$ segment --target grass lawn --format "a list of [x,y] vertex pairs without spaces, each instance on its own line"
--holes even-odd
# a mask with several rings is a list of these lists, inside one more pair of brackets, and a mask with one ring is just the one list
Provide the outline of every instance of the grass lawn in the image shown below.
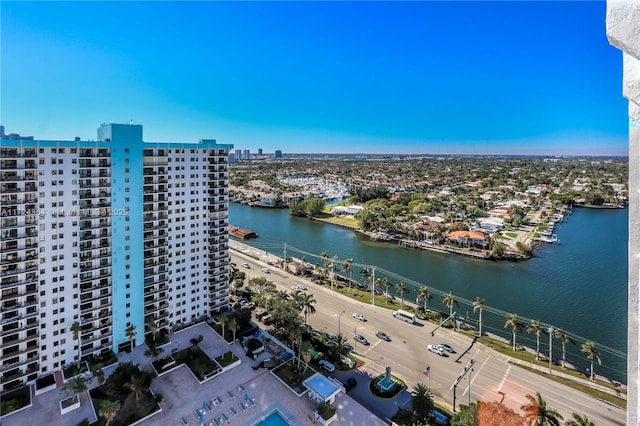
[[199,346],[196,345],[176,352],[173,356],[177,363],[182,363],[186,364],[195,376],[201,381],[219,371],[217,364],[206,355]]
[[328,217],[320,218],[316,218],[316,220],[324,222],[331,224],[335,224],[349,227],[350,228],[357,229],[359,226],[357,219],[346,217],[338,217],[330,216]]
[[223,368],[235,362],[240,359],[233,353],[234,352],[229,351],[224,354],[220,356],[216,357],[215,361]]
[[274,374],[290,387],[293,391],[300,395],[304,390],[303,381],[314,375],[315,371],[305,367],[305,363],[301,362],[301,368],[299,371],[293,360],[290,360],[289,362],[273,370]]
[[19,409],[27,406],[30,402],[30,386],[24,386],[8,392],[2,394],[0,398],[1,404],[1,411],[3,415],[8,414]]

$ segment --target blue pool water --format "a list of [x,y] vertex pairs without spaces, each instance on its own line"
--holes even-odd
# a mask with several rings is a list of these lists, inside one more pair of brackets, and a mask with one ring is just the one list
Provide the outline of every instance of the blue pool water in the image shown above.
[[253,426],[290,426],[289,424],[279,411],[275,410],[266,417]]

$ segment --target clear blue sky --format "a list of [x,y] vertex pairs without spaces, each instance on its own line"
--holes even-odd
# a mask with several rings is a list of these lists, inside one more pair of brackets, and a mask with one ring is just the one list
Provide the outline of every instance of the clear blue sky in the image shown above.
[[627,155],[627,102],[621,97],[622,54],[608,44],[605,32],[605,2],[257,2],[156,2],[50,2],[32,3],[1,1],[0,122],[6,129],[44,139],[94,138],[101,122],[143,123],[145,141],[193,141],[209,137],[242,149],[293,152],[365,153],[576,154]]

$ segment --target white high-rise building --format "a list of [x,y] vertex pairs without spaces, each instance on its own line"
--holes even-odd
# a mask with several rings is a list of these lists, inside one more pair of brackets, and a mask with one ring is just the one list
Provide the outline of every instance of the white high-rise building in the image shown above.
[[[135,326],[135,344],[141,344],[152,320],[160,331],[226,310],[229,302],[228,203],[228,155],[233,146],[217,144],[213,139],[195,143],[143,142],[141,125],[103,124],[98,130],[98,141],[57,141],[2,138],[0,143],[0,263],[2,350],[0,361],[0,391],[14,388],[86,357],[129,349],[130,342],[125,330]],[[74,337],[74,323],[79,324],[78,341]]]

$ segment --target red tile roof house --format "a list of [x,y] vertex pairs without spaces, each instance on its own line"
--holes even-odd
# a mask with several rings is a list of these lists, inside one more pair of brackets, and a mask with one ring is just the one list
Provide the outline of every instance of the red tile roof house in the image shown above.
[[470,231],[455,231],[450,233],[447,237],[448,240],[453,242],[460,246],[467,246],[468,244],[478,246],[484,249],[486,245],[485,236],[482,232]]

